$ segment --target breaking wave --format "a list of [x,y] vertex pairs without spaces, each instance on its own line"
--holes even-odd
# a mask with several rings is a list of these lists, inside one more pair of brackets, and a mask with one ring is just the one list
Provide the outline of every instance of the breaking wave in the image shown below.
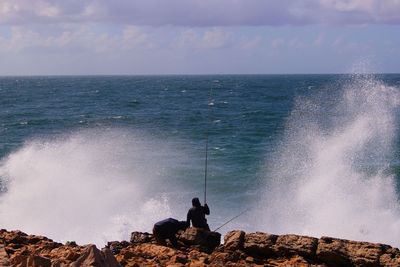
[[[173,168],[184,161],[185,156],[164,142],[151,140],[141,134],[120,130],[88,130],[49,140],[35,140],[28,142],[20,149],[1,161],[0,174],[4,188],[0,196],[0,224],[3,228],[20,230],[34,234],[42,234],[59,241],[73,240],[82,244],[94,243],[100,246],[111,240],[128,240],[131,231],[150,231],[154,221],[174,215],[170,207],[180,200],[176,191],[180,189],[175,183],[173,189],[167,179],[172,175]],[[175,194],[173,202],[170,194]]]
[[400,93],[398,89],[387,85],[370,75],[360,75],[352,76],[317,93],[313,92],[310,96],[297,99],[294,109],[287,122],[284,139],[278,147],[276,157],[267,164],[268,182],[259,208],[263,215],[258,228],[273,233],[293,233],[317,236],[325,235],[350,239],[384,243],[400,246],[400,207],[396,190],[396,178],[390,168],[395,150],[397,129],[396,118],[400,101]]

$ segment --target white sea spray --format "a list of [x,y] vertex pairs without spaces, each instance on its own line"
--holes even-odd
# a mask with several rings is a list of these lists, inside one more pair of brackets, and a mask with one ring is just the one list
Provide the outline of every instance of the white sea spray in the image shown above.
[[9,230],[17,229],[33,234],[43,234],[57,241],[74,240],[80,244],[93,243],[101,246],[112,240],[129,240],[131,231],[151,231],[152,226],[156,221],[169,217],[176,217],[176,210],[171,210],[171,199],[168,193],[174,186],[176,191],[180,187],[168,180],[174,167],[183,161],[187,157],[166,142],[152,140],[149,136],[122,130],[109,130],[100,129],[81,131],[49,140],[37,139],[28,142],[1,162],[0,173],[7,190],[0,195],[0,226]]
[[318,237],[324,235],[350,239],[384,243],[400,246],[400,207],[396,190],[395,175],[388,169],[393,157],[397,131],[396,118],[400,101],[399,89],[389,86],[369,75],[353,75],[348,81],[332,85],[322,92],[298,99],[286,125],[285,137],[278,147],[276,158],[269,161],[266,169],[270,178],[256,213],[259,218],[256,228],[273,233],[292,233],[310,235]]

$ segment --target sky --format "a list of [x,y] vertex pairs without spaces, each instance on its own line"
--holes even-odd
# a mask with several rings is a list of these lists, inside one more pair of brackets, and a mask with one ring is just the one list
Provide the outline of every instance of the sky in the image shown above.
[[244,74],[343,73],[353,72],[354,66],[364,65],[372,72],[400,73],[400,0],[0,0],[0,76],[13,75],[130,75],[153,74]]

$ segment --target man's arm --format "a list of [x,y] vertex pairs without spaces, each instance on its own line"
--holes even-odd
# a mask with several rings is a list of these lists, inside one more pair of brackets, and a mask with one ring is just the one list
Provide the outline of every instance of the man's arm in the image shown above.
[[208,203],[205,203],[203,209],[204,213],[207,215],[211,214],[210,213],[210,210],[207,204]]

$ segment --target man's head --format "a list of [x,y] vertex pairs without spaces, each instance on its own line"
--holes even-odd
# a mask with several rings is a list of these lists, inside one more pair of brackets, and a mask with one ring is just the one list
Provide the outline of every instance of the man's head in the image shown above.
[[200,207],[201,205],[199,200],[196,196],[196,198],[193,198],[192,201],[192,205],[195,207]]

